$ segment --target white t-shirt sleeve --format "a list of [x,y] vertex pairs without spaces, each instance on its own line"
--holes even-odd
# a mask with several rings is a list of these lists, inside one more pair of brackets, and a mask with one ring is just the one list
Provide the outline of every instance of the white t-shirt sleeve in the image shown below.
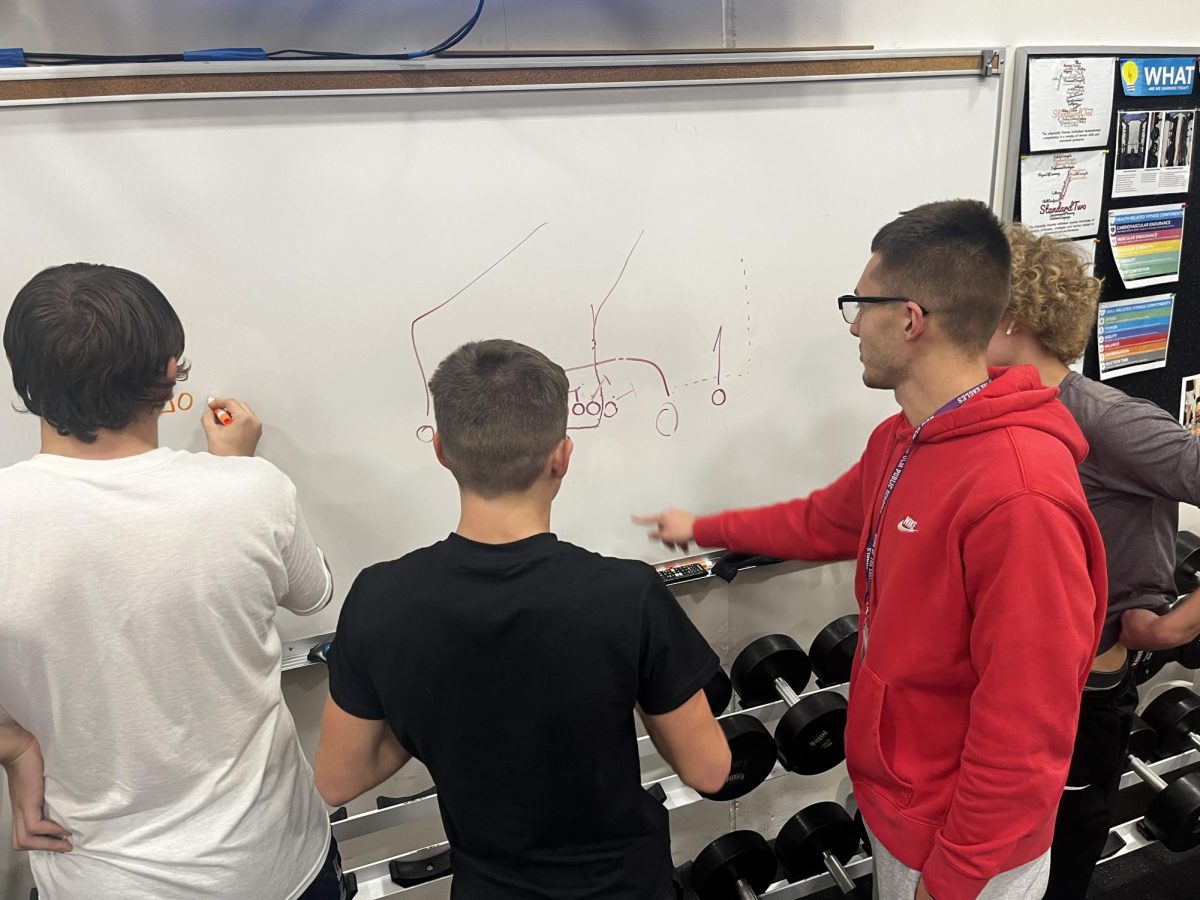
[[309,615],[317,612],[326,606],[331,599],[333,591],[332,575],[321,551],[315,542],[307,525],[303,512],[297,502],[295,506],[295,526],[291,542],[283,549],[282,556],[288,580],[288,592],[280,601],[279,605],[298,615]]
[[15,719],[0,705],[0,726],[15,724]]

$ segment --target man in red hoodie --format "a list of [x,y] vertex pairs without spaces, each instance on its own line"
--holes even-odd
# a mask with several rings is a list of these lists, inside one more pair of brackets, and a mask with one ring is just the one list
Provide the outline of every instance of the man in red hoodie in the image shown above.
[[855,293],[837,301],[858,343],[867,387],[893,390],[902,411],[876,427],[860,460],[835,482],[809,496],[770,506],[697,517],[677,509],[642,519],[652,538],[685,550],[689,543],[812,561],[859,559],[855,582],[862,623],[846,732],[847,763],[859,807],[874,838],[876,892],[882,900],[1037,898],[1045,890],[1056,809],[1067,777],[1081,695],[1102,626],[1107,586],[1102,538],[1087,506],[1075,467],[1088,453],[1085,440],[1053,388],[1044,388],[1032,366],[988,371],[985,350],[1009,300],[1010,249],[999,221],[976,201],[946,201],[917,207],[880,229]]

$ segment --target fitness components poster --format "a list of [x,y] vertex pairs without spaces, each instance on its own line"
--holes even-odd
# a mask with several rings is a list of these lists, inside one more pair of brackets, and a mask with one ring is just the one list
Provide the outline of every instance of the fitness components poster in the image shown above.
[[1165,294],[1100,303],[1097,324],[1100,376],[1102,380],[1165,367],[1175,294]]
[[1179,277],[1186,205],[1181,203],[1109,211],[1109,238],[1116,266],[1126,288],[1137,288],[1176,282]]

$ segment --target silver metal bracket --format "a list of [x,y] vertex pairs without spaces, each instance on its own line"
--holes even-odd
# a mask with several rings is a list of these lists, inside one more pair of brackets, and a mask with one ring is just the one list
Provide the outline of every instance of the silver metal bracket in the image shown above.
[[1005,52],[1004,48],[992,48],[981,51],[981,70],[980,74],[984,77],[997,76],[1002,74],[1005,62]]

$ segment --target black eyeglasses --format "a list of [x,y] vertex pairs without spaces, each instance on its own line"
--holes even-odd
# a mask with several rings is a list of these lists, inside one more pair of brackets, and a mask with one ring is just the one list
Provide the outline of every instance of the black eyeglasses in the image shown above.
[[[839,310],[847,324],[853,324],[861,314],[864,305],[875,303],[898,302],[913,302],[911,298],[895,296],[862,296],[851,294],[840,296],[837,301]],[[917,304],[924,315],[929,315],[931,310]]]

